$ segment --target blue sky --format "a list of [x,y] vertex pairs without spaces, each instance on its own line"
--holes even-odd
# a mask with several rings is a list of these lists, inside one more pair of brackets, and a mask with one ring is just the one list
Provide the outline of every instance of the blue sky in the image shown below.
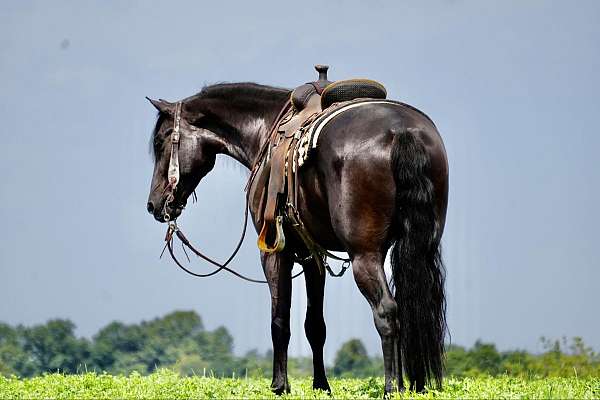
[[[224,324],[235,336],[236,352],[270,348],[268,290],[224,275],[208,280],[194,280],[158,258],[164,231],[144,210],[153,166],[146,149],[156,113],[143,96],[175,100],[195,93],[205,84],[226,81],[249,81],[289,87],[314,79],[313,63],[331,64],[330,79],[369,77],[385,84],[390,97],[412,104],[432,117],[444,138],[450,162],[450,201],[444,243],[447,277],[449,323],[454,343],[469,345],[479,338],[497,343],[501,349],[522,348],[540,351],[539,337],[579,336],[600,351],[599,291],[600,267],[596,250],[600,217],[597,119],[600,108],[600,3],[594,1],[562,2],[534,1],[459,1],[403,2],[274,2],[19,1],[0,4],[0,172],[0,218],[3,222],[0,245],[0,321],[35,324],[56,316],[73,319],[80,334],[88,336],[113,319],[129,322],[152,318],[177,309],[195,309],[210,329]],[[199,203],[187,209],[180,221],[194,240],[217,257],[225,258],[235,244],[242,223],[245,171],[222,159],[198,189]],[[370,310],[349,275],[327,281],[326,318],[328,326],[327,357],[330,361],[340,344],[351,337],[361,338],[374,355],[380,349]],[[303,281],[294,285],[291,354],[310,354],[302,329],[305,303]],[[233,266],[249,275],[261,276],[253,231]]]

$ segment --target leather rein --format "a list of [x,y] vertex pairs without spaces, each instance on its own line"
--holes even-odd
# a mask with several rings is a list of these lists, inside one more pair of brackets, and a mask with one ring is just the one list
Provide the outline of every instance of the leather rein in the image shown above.
[[[170,256],[179,268],[190,275],[197,277],[210,277],[224,270],[244,280],[254,283],[269,283],[265,280],[259,280],[248,277],[226,266],[235,258],[239,251],[244,240],[247,228],[249,204],[249,196],[246,195],[243,229],[239,240],[235,248],[229,257],[224,263],[220,263],[207,256],[193,246],[178,226],[175,219],[171,220],[171,218],[167,211],[167,207],[174,201],[174,194],[180,179],[179,160],[180,125],[182,106],[182,101],[176,103],[175,110],[173,131],[171,134],[171,148],[170,159],[167,176],[168,183],[166,190],[167,196],[163,208],[164,221],[168,223],[168,226],[165,238],[165,245],[160,255],[161,258],[164,253],[165,249],[168,249]],[[190,250],[197,256],[217,267],[215,270],[204,274],[196,273],[183,266],[176,256],[174,250],[174,235],[180,240],[186,258],[190,263],[190,259],[186,251],[186,247]],[[274,121],[274,125],[269,132],[271,133],[276,127],[281,117],[289,106],[289,102],[284,105],[282,110]],[[249,186],[254,176],[254,167],[246,187]],[[303,270],[292,276],[293,279],[301,275],[304,271]]]

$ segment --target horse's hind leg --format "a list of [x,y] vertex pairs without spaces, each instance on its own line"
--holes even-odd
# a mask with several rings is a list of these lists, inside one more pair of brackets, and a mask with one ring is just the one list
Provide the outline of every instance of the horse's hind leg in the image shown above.
[[402,375],[400,355],[398,345],[397,304],[390,292],[383,267],[384,254],[378,253],[360,253],[355,255],[352,263],[354,278],[360,290],[371,306],[377,331],[381,337],[384,361],[385,377],[385,394],[398,390],[404,390]]
[[271,388],[274,393],[278,395],[290,392],[290,387],[287,375],[287,366],[288,348],[290,337],[290,312],[292,287],[291,283],[291,272],[293,265],[293,260],[287,252],[267,254],[261,253],[261,260],[266,278],[268,282],[271,295],[271,331],[273,346],[273,375]]
[[323,315],[323,303],[325,279],[325,274],[320,272],[316,263],[312,260],[303,263],[308,302],[304,327],[306,335],[311,347],[313,355],[313,388],[322,390],[330,393],[331,391],[325,372],[323,356],[323,349],[326,337],[326,327]]

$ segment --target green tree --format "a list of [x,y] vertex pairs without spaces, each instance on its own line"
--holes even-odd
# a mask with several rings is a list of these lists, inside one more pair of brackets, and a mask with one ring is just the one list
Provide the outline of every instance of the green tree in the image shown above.
[[470,367],[481,372],[491,375],[496,375],[501,372],[501,363],[502,359],[494,344],[488,343],[484,343],[478,340],[469,352],[470,363]]
[[542,344],[546,351],[540,355],[535,357],[530,365],[530,373],[541,376],[561,376],[565,377],[574,376],[600,376],[600,357],[591,350],[583,341],[579,336],[572,339],[570,345],[567,339],[563,337],[562,340],[549,340],[545,338],[541,338]]
[[452,376],[465,376],[471,367],[470,368],[470,363],[468,351],[464,347],[456,345],[448,345],[446,348],[446,374]]
[[91,350],[91,356],[92,364],[100,371],[105,371],[113,373],[117,373],[122,372],[127,373],[136,370],[140,372],[146,372],[145,366],[139,358],[138,354],[141,350],[146,340],[146,336],[141,328],[137,325],[126,325],[120,322],[112,322],[97,333],[93,338],[93,342]]
[[0,323],[0,375],[8,376],[13,374],[21,376],[31,376],[37,373],[36,367],[27,353],[23,348],[22,332],[24,328],[20,327],[14,328],[9,325],[4,323]]
[[502,356],[501,373],[505,373],[512,376],[521,376],[528,375],[532,370],[532,364],[535,358],[536,357],[531,355],[525,351],[521,350],[514,351],[503,352]]
[[59,371],[69,373],[75,373],[84,367],[85,364],[89,362],[89,342],[84,339],[79,339],[75,337],[74,332],[75,325],[69,320],[56,319],[48,321],[46,324],[35,326],[31,328],[23,328],[22,332],[24,341],[23,348],[30,358],[35,366],[36,372],[54,372]]
[[225,327],[219,327],[212,332],[206,331],[194,335],[193,339],[198,349],[200,357],[209,363],[209,367],[212,372],[219,376],[230,376],[235,371],[239,369],[233,354],[233,338]]
[[238,376],[261,377],[268,376],[272,367],[272,351],[268,351],[262,355],[255,349],[254,349],[247,352],[244,356],[239,359],[237,371]]
[[333,368],[333,372],[336,376],[345,377],[361,377],[369,367],[370,361],[366,349],[363,344],[359,339],[351,339],[343,344],[336,354]]
[[195,350],[190,342],[193,335],[203,333],[204,329],[202,321],[199,315],[193,311],[177,311],[160,318],[155,319],[149,322],[142,322],[141,327],[147,337],[142,350],[142,357],[146,363],[147,372],[152,372],[156,367],[172,365],[176,363],[183,353],[192,352]]
[[193,345],[192,337],[196,334],[202,333],[204,329],[200,316],[195,311],[175,311],[162,317],[136,324],[128,325],[118,322],[113,322],[101,330],[94,338],[92,350],[92,359],[95,366],[101,370],[113,373],[126,373],[137,371],[143,374],[149,373],[160,367],[164,367],[173,365],[186,354],[192,354],[198,351]]

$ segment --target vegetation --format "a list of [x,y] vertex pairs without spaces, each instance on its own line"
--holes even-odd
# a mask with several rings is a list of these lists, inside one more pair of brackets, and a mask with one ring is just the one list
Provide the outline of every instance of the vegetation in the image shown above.
[[[142,376],[137,373],[126,376],[118,376],[90,373],[75,375],[52,374],[28,379],[8,378],[0,377],[0,398],[67,398],[88,399],[95,398],[118,399],[145,398],[162,399],[213,398],[217,399],[242,398],[276,398],[269,390],[270,379],[264,378],[227,378],[221,379],[197,376],[193,377],[183,377],[169,370],[159,370],[148,376]],[[431,391],[424,394],[406,393],[393,397],[400,398],[437,398],[452,399],[477,398],[600,398],[600,378],[538,378],[488,377],[474,378],[450,378],[445,380],[445,387],[442,393]],[[383,378],[348,379],[344,378],[333,378],[330,383],[336,399],[373,398],[381,398],[383,391]],[[325,392],[313,392],[311,378],[295,379],[291,378],[292,394],[281,398],[315,398],[332,399]]]
[[[155,375],[149,380],[140,380],[142,376],[151,374],[160,368],[167,368],[182,376],[263,378],[271,376],[271,352],[262,354],[254,350],[240,357],[233,354],[233,338],[223,326],[211,331],[205,329],[200,316],[191,311],[178,311],[156,319],[138,324],[110,323],[89,340],[75,337],[73,323],[67,320],[53,320],[41,325],[30,327],[19,326],[15,327],[0,323],[0,376],[34,377],[47,373],[81,374],[90,371],[101,375],[81,375],[71,378],[57,376],[41,378],[44,384],[69,379],[114,382],[118,380],[102,373],[129,376],[130,382],[152,382],[164,375]],[[539,355],[521,351],[499,352],[493,344],[478,342],[470,349],[454,345],[448,347],[446,369],[448,376],[459,378],[486,378],[483,380],[465,380],[460,382],[484,382],[489,377],[503,377],[501,382],[523,382],[506,380],[510,377],[533,379],[546,377],[585,378],[600,378],[600,356],[587,347],[579,337],[568,342],[543,339],[545,351]],[[383,373],[383,363],[381,357],[369,357],[363,344],[357,338],[346,342],[338,351],[329,372],[330,377],[351,378],[380,377]],[[312,374],[311,358],[289,358],[289,376],[296,378],[307,377]],[[37,380],[20,381],[12,379],[2,381],[4,385],[18,385]]]

